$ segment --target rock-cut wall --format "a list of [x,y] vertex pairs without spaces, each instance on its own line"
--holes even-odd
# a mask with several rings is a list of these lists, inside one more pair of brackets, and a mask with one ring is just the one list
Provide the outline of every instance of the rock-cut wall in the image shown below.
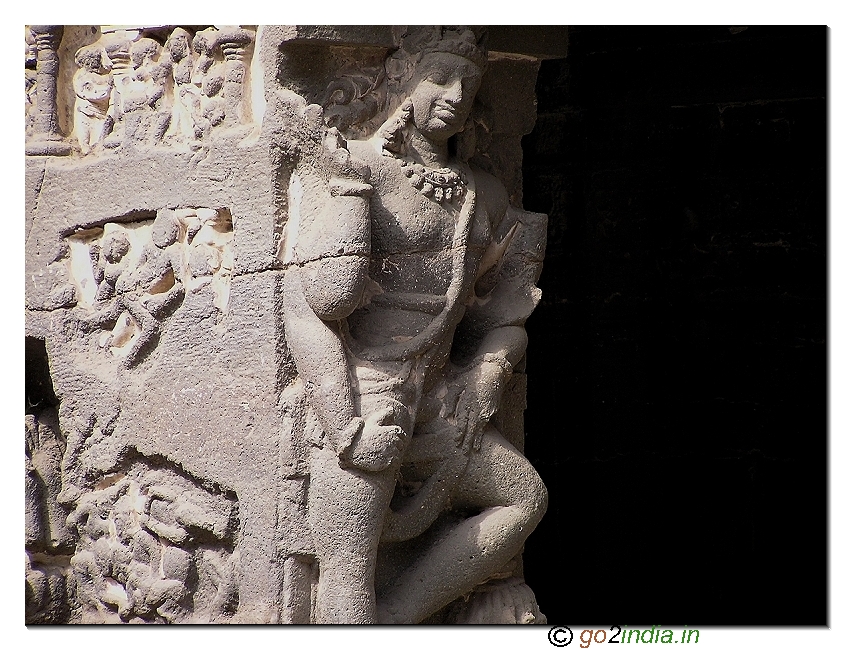
[[522,210],[521,138],[534,127],[534,85],[540,59],[560,55],[504,28],[207,26],[27,27],[26,316],[27,354],[26,469],[26,622],[37,623],[546,622],[522,574],[521,547],[546,510],[546,489],[522,453],[524,438],[526,320],[540,299],[536,285],[545,251],[546,215]]

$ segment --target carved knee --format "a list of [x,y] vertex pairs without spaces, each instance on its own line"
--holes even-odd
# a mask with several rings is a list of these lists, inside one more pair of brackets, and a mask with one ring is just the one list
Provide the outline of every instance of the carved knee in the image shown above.
[[548,504],[548,492],[538,473],[530,464],[526,463],[525,470],[522,474],[522,480],[516,482],[519,486],[516,491],[515,505],[522,510],[525,523],[529,532],[539,523],[546,511]]

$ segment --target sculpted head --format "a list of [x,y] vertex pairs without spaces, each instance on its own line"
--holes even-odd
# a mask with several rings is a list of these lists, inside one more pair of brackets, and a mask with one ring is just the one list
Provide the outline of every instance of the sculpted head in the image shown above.
[[386,144],[384,148],[394,153],[400,153],[404,146],[405,130],[414,128],[425,137],[436,142],[443,142],[464,130],[471,112],[476,94],[480,86],[486,63],[486,53],[478,46],[475,34],[469,29],[438,28],[411,35],[414,41],[403,45],[386,63],[388,80],[394,81],[397,90],[394,94],[402,101],[395,112],[379,131]]
[[151,240],[157,247],[163,249],[173,244],[178,240],[180,233],[180,226],[176,219],[168,212],[162,211],[157,216],[154,221],[151,231]]
[[196,33],[192,41],[192,49],[198,56],[196,64],[196,71],[202,73],[206,73],[214,62],[214,52],[216,44],[217,31],[208,29],[203,31]]
[[142,38],[131,45],[130,54],[131,60],[134,68],[138,68],[143,65],[146,61],[151,61],[156,57],[161,49],[159,43],[152,39],[148,38]]
[[437,140],[445,140],[462,130],[471,111],[475,96],[481,83],[482,71],[474,62],[457,54],[446,52],[432,52],[424,55],[417,68],[412,80],[413,90],[409,97],[412,107],[412,120],[415,127],[425,136]]
[[95,47],[88,46],[78,49],[75,56],[75,61],[80,68],[84,68],[90,72],[98,72],[102,67],[102,50]]
[[125,234],[119,231],[111,233],[106,237],[102,247],[105,259],[110,263],[117,263],[129,252],[130,244]]
[[184,28],[177,27],[173,31],[165,43],[165,48],[169,53],[173,62],[179,62],[189,55],[191,50],[191,35]]

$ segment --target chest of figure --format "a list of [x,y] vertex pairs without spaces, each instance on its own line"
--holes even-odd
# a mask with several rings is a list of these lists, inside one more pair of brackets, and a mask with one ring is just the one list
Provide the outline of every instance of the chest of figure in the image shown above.
[[[401,172],[401,168],[395,169],[394,160],[390,159],[381,169],[371,201],[373,254],[383,256],[416,253],[442,253],[451,250],[457,235],[465,200],[469,198],[439,203],[418,191]],[[486,246],[489,240],[490,232],[488,218],[480,203],[475,209],[466,239],[472,247]]]

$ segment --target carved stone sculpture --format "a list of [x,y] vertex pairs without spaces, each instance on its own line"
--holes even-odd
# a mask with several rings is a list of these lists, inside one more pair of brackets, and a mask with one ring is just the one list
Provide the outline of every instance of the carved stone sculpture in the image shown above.
[[103,66],[103,50],[92,47],[83,47],[77,53],[74,60],[80,68],[75,74],[73,80],[76,97],[74,126],[81,152],[86,155],[102,140],[108,117],[109,103],[113,88],[113,78]]
[[62,26],[46,25],[37,25],[29,27],[35,42],[36,56],[35,94],[36,98],[33,114],[33,135],[26,151],[31,155],[66,155],[71,151],[70,147],[62,138],[58,128],[57,111],[57,80],[59,65],[57,51],[63,32]]
[[[78,149],[67,164],[28,162],[28,192],[32,180],[27,249],[27,335],[45,344],[58,409],[27,416],[27,620],[37,622],[545,623],[521,570],[522,545],[546,511],[546,489],[522,452],[526,321],[540,298],[536,284],[545,251],[546,216],[521,210],[511,164],[483,169],[477,135],[485,121],[475,97],[499,72],[499,58],[488,61],[482,29],[434,27],[304,35],[299,28],[149,27],[104,30],[76,49],[72,87],[67,88]],[[321,48],[321,65],[305,76],[297,67],[299,47]]]

